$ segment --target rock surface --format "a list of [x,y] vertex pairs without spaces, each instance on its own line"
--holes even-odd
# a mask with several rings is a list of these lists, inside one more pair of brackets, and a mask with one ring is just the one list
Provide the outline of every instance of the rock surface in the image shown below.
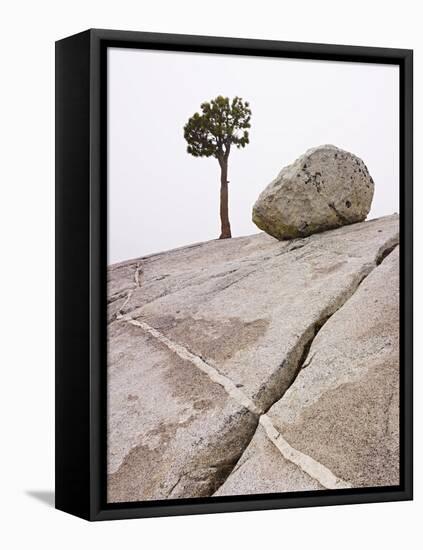
[[[292,447],[330,469],[335,476],[353,487],[399,485],[399,252],[397,247],[367,278],[343,307],[330,318],[315,338],[300,373],[282,398],[271,407],[267,414],[276,430]],[[234,490],[251,493],[267,492],[269,484],[281,484],[276,471],[286,469],[286,461],[280,456],[276,459],[284,463],[275,468],[276,449],[269,444],[263,445],[263,429],[260,427],[237,466],[216,494],[221,495],[233,494]],[[311,479],[293,482],[299,487],[309,485]],[[257,470],[264,473],[257,476]],[[319,471],[315,477],[319,479]]]
[[[391,454],[390,480],[395,478],[395,435],[383,447],[380,437],[374,442],[369,439],[383,424],[383,412],[391,386],[381,385],[379,398],[370,399],[369,392],[377,390],[377,380],[369,381],[369,391],[357,400],[365,383],[364,366],[346,402],[372,420],[368,428],[356,421],[356,439],[345,443],[349,454],[357,453],[351,472],[344,471],[341,442],[331,458],[332,449],[325,439],[318,454],[313,450],[324,433],[329,442],[333,416],[339,415],[338,374],[356,368],[347,355],[338,360],[335,351],[345,345],[329,340],[349,333],[352,323],[363,327],[378,344],[380,364],[384,366],[388,347],[392,355],[391,384],[395,378],[395,350],[398,327],[394,322],[395,310],[385,324],[382,298],[372,285],[366,293],[380,303],[379,330],[367,320],[372,305],[358,318],[354,309],[333,323],[374,277],[392,263],[393,253],[383,259],[398,243],[398,219],[395,215],[281,243],[264,234],[227,240],[210,241],[109,267],[108,462],[108,498],[110,502],[201,496],[258,492],[277,492],[347,486],[351,484],[380,483],[375,464]],[[327,386],[321,382],[321,397],[316,398],[324,425],[312,424],[313,413],[308,421],[308,440],[296,439],[304,428],[301,415],[306,413],[308,404],[297,397],[289,419],[278,410],[302,380],[302,373],[295,378],[304,361],[313,360],[304,372],[317,372],[326,365],[325,353],[315,354],[316,345],[322,341],[326,355],[331,349]],[[352,357],[371,366],[375,351],[370,343],[360,344],[358,331],[350,351]],[[274,430],[287,430],[285,450]],[[313,377],[303,399],[318,390]],[[395,395],[389,405],[392,415],[395,408]],[[351,383],[352,375],[341,383]],[[256,464],[251,473],[246,466]]]
[[252,437],[257,424],[257,418],[228,395],[222,387],[214,382],[189,361],[183,359],[139,327],[123,323],[114,323],[110,331],[108,383],[109,391],[108,397],[110,421],[109,441],[111,446],[109,457],[109,469],[112,473],[109,479],[109,500],[114,502],[144,499],[161,499],[189,495],[201,496],[211,494],[228,474],[245,447],[245,441]]
[[331,145],[324,145],[309,150],[292,164],[283,168],[277,177],[262,192],[254,205],[252,219],[259,228],[280,240],[307,236],[322,231],[365,220],[370,210],[374,192],[374,183],[364,162],[353,154]]

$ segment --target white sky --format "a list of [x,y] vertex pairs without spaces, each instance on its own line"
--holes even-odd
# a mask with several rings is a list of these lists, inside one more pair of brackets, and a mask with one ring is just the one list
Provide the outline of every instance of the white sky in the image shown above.
[[237,95],[250,102],[252,113],[249,145],[244,149],[232,149],[229,160],[229,208],[233,236],[247,235],[260,231],[251,221],[252,206],[259,194],[284,166],[292,162],[308,148],[329,143],[352,152],[364,160],[375,182],[375,193],[369,219],[399,211],[399,73],[398,66],[166,52],[113,48],[108,50],[108,193],[108,264],[200,241],[218,238],[220,231],[219,204],[219,165],[215,158],[195,158],[187,154],[182,127],[203,101],[222,95],[232,97]]

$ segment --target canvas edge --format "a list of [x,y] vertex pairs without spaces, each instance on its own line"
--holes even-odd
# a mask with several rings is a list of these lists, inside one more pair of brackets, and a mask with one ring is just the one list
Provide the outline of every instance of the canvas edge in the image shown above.
[[[70,345],[59,329],[56,333],[57,350],[56,361],[56,431],[56,484],[56,507],[65,511],[92,521],[129,518],[228,512],[408,500],[412,499],[412,412],[412,184],[413,132],[412,128],[413,64],[413,50],[299,43],[246,39],[91,29],[56,43],[56,53],[67,42],[85,40],[89,41],[89,107],[85,122],[68,119],[71,126],[80,124],[89,142],[89,168],[87,174],[85,145],[79,144],[76,159],[84,168],[78,187],[82,192],[88,184],[89,231],[72,245],[85,250],[89,244],[87,267],[79,273],[81,284],[86,285],[88,270],[89,310],[87,318],[89,325],[88,339],[84,338],[84,350],[89,345],[89,352],[84,355],[77,367],[78,392],[82,395],[84,423],[88,426],[88,441],[85,429],[69,434],[67,427],[76,425],[74,405],[69,405],[65,383],[72,365],[70,359],[63,356],[63,349]],[[259,495],[255,497],[208,498],[204,503],[189,498],[189,502],[165,502],[113,505],[106,504],[105,469],[106,437],[105,368],[105,301],[107,206],[106,119],[106,51],[111,46],[223,53],[236,53],[240,55],[269,55],[332,60],[398,64],[400,68],[400,126],[401,262],[401,458],[402,486],[380,492],[370,489],[325,492],[320,494]],[[60,448],[65,441],[64,448],[73,450],[73,468],[81,471],[78,487],[84,479],[87,487],[76,492],[68,485],[64,491],[63,452]],[[56,214],[57,248],[62,244],[62,235],[70,232],[66,219],[57,215],[62,205],[57,197]],[[56,321],[63,327],[62,311],[63,291],[59,285],[56,296]],[[69,278],[67,271],[59,253],[56,265],[56,276]],[[56,168],[56,192],[60,198],[64,182]],[[66,109],[59,94],[56,98],[56,114]],[[64,144],[58,141],[56,125],[56,163]],[[85,74],[74,82],[75,87],[87,85]],[[72,206],[85,211],[86,197]],[[68,312],[69,321],[76,321],[77,315]],[[74,298],[83,307],[81,296],[75,294]],[[58,83],[58,68],[56,63],[56,95]]]

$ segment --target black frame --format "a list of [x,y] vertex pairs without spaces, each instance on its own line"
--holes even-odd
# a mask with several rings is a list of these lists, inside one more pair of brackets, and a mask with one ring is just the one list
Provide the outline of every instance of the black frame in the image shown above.
[[[413,423],[412,387],[413,319],[412,315],[413,209],[412,203],[413,153],[413,51],[409,50],[180,35],[92,29],[56,42],[56,508],[89,520],[99,520],[315,506],[406,500],[412,499],[412,437]],[[400,433],[401,483],[398,487],[334,490],[295,493],[201,498],[110,504],[106,503],[106,321],[107,211],[107,47],[133,48],[370,63],[395,64],[400,68],[400,321]]]

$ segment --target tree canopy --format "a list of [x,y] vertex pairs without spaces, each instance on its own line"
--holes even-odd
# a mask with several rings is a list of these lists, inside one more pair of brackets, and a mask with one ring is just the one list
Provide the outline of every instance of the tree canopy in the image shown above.
[[184,137],[188,144],[187,152],[195,157],[215,157],[220,161],[228,158],[232,143],[238,148],[242,148],[249,143],[249,137],[248,128],[250,128],[251,111],[248,102],[244,102],[240,97],[236,96],[231,100],[227,97],[219,96],[210,101],[201,103],[201,115],[197,112],[190,118],[184,127]]

